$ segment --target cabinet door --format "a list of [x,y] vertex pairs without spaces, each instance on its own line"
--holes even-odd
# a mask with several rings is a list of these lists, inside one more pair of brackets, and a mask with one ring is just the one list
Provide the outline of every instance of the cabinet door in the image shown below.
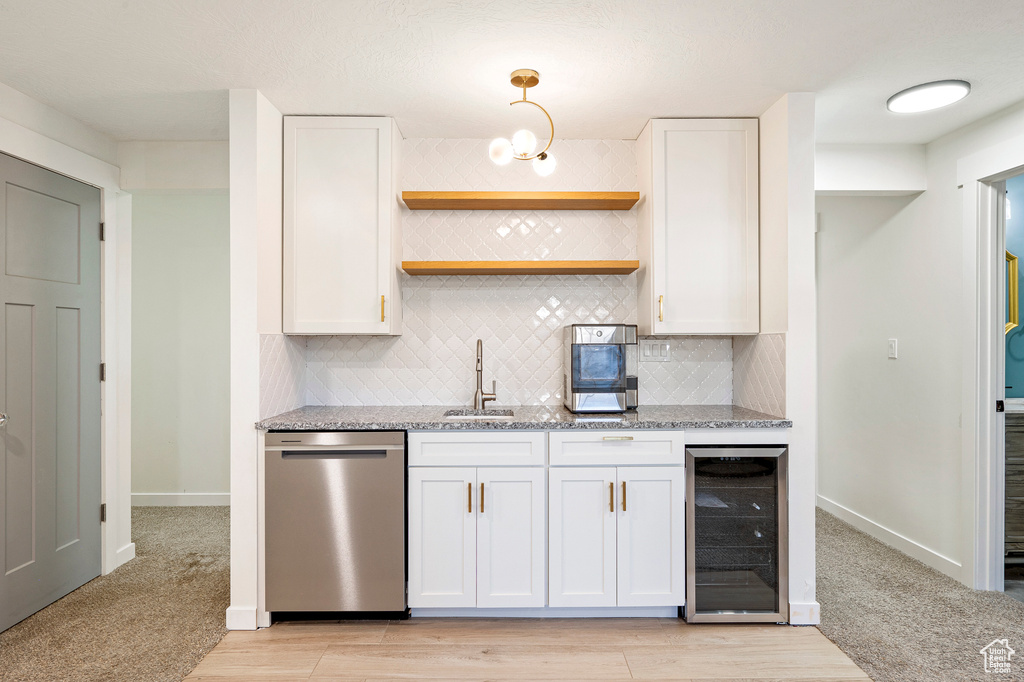
[[478,513],[477,520],[477,607],[543,607],[545,602],[545,505],[543,468],[479,468],[477,472]]
[[617,469],[618,481],[617,602],[619,606],[656,606],[679,605],[684,604],[685,584],[684,559],[685,555],[684,524],[685,475],[683,467],[621,467]]
[[472,468],[424,468],[409,468],[409,606],[414,607],[472,607],[476,605],[476,470]]
[[397,298],[396,250],[398,225],[395,220],[394,155],[399,139],[390,118],[290,116],[284,117],[284,247],[283,258],[284,332],[290,334],[400,334],[400,302]]
[[601,468],[550,468],[549,473],[549,606],[556,607],[614,606],[616,602],[616,558],[615,495],[616,472],[613,467]]
[[653,120],[649,125],[650,133],[637,143],[649,146],[649,168],[640,174],[650,180],[650,209],[643,219],[641,241],[649,272],[641,288],[640,316],[641,334],[753,334],[759,331],[758,242],[758,121],[754,119],[692,119],[688,120]]

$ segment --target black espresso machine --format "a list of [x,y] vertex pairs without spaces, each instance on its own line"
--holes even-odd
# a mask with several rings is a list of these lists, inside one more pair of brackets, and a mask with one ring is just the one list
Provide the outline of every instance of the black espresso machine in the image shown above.
[[575,324],[564,327],[564,378],[563,382],[564,404],[570,411],[578,413],[597,413],[620,412],[636,408],[638,403],[637,378],[637,326],[621,324]]

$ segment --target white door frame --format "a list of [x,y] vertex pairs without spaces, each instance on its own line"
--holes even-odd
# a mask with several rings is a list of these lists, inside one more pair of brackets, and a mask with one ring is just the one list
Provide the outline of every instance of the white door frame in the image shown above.
[[957,163],[957,180],[962,192],[962,210],[964,323],[963,332],[961,504],[963,563],[962,581],[977,590],[999,590],[1003,588],[1003,554],[1004,474],[1002,466],[1004,456],[1003,415],[995,413],[995,401],[1004,397],[1004,380],[998,373],[1004,348],[1002,293],[1003,269],[1000,247],[1003,242],[999,227],[1001,182],[1024,171],[1024,136],[1019,136],[961,159]]
[[107,519],[102,529],[102,573],[106,574],[135,557],[135,547],[131,540],[131,431],[131,286],[131,196],[119,191],[120,172],[117,167],[8,120],[0,117],[0,152],[7,154],[101,189],[101,215],[106,227],[106,240],[101,246],[101,344],[102,360],[106,366],[106,381],[101,384],[101,452],[102,482],[101,499],[106,505]]

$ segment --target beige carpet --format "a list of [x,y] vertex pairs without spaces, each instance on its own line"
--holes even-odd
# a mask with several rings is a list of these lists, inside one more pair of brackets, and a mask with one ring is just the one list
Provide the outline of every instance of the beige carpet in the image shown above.
[[110,574],[94,580],[0,635],[0,679],[5,682],[62,680],[75,682],[124,680],[179,681],[223,638],[226,607],[229,602],[228,507],[135,507],[132,518],[137,558]]
[[[870,537],[820,509],[817,513],[817,594],[822,616],[820,630],[877,682],[947,682],[1024,680],[1024,604],[999,592],[977,592]],[[1009,646],[1020,653],[1011,659],[1011,674],[985,674],[981,649],[996,639],[1007,638]]]

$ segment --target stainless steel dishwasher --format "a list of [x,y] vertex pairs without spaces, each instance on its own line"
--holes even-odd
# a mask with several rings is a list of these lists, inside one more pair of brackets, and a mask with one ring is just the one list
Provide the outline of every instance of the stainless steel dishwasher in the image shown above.
[[265,501],[266,610],[270,612],[406,612],[406,477],[405,432],[274,432],[266,434]]

